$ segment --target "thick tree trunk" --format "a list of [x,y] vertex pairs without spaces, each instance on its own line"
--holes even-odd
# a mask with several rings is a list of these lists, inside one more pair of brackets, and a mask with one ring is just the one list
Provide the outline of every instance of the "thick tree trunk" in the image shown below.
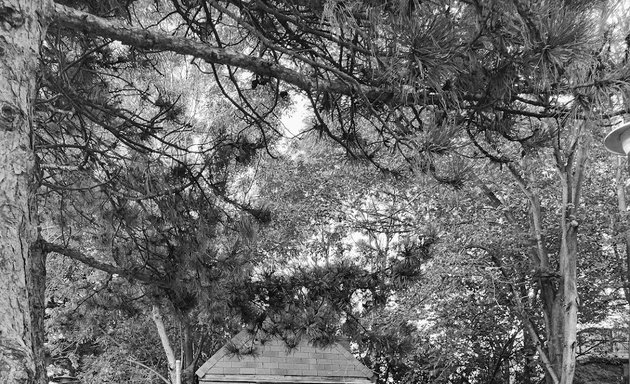
[[0,240],[0,347],[0,383],[12,384],[35,383],[37,379],[35,356],[33,349],[32,323],[28,287],[31,265],[29,252],[36,239],[36,226],[30,203],[33,197],[34,155],[31,140],[32,118],[32,102],[34,98],[36,73],[41,42],[45,33],[47,20],[44,16],[53,4],[45,0],[0,0]]

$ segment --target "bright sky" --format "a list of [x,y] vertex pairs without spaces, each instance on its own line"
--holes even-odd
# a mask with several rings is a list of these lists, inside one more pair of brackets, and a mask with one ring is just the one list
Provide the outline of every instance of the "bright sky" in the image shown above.
[[292,138],[301,132],[305,126],[305,119],[307,115],[308,100],[300,94],[292,94],[293,104],[292,108],[286,111],[280,119],[287,137]]

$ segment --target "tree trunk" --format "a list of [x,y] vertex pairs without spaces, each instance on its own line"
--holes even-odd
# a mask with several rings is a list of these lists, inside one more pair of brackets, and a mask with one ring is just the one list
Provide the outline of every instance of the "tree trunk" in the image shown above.
[[[534,356],[536,352],[536,347],[532,337],[529,333],[525,324],[525,321],[522,322],[523,346],[523,375],[520,381],[523,384],[531,384],[534,376]],[[527,298],[528,294],[525,284],[524,279],[522,279],[519,285],[520,289],[520,298]],[[522,299],[524,309],[526,304],[526,299]]]
[[572,384],[574,376],[576,360],[577,336],[577,315],[578,309],[577,302],[578,298],[576,281],[577,277],[576,272],[577,248],[578,241],[577,236],[577,224],[572,224],[569,221],[566,237],[563,241],[560,253],[561,272],[563,283],[563,310],[564,314],[563,323],[562,367],[561,384]]
[[[560,344],[554,336],[561,334],[554,330],[559,319],[557,315],[558,311],[554,311],[557,293],[555,288],[546,246],[542,228],[542,214],[538,197],[529,188],[526,182],[514,166],[507,167],[530,202],[530,231],[532,236],[536,241],[536,247],[531,250],[530,257],[532,264],[537,266],[539,274],[538,282],[543,304],[543,311],[547,341],[556,339],[556,343],[548,342],[546,351],[527,313],[526,304],[528,295],[523,280],[519,292],[513,285],[512,287],[515,304],[519,313],[523,319],[524,347],[527,351],[528,346],[534,349],[539,355],[540,364],[544,370],[546,382],[550,384],[559,384],[558,376],[561,366],[558,362],[562,356]],[[474,179],[487,197],[493,207],[498,208],[506,205],[474,174]],[[495,264],[500,267],[505,278],[509,280],[509,274],[503,267],[499,259],[494,256]],[[504,209],[504,216],[510,223],[517,223],[516,219],[509,211]],[[532,369],[528,368],[524,370],[527,382],[531,382]],[[525,358],[525,364],[529,363]]]
[[196,375],[194,374],[196,370],[194,365],[195,363],[193,345],[192,329],[188,317],[184,312],[179,315],[182,333],[181,339],[182,347],[182,368],[183,366],[182,375],[182,384],[196,384]]
[[[507,166],[514,178],[530,201],[531,217],[531,231],[536,241],[536,250],[538,265],[539,280],[547,340],[547,357],[550,367],[545,374],[546,383],[572,384],[575,370],[577,341],[577,278],[578,224],[576,216],[580,198],[590,138],[590,133],[586,132],[587,123],[582,122],[568,132],[571,143],[564,151],[559,146],[554,148],[555,161],[562,188],[562,212],[560,216],[561,242],[558,258],[559,268],[556,273],[551,269],[543,236],[543,223],[538,196],[513,164]],[[536,335],[533,330],[530,335]]]
[[46,30],[47,18],[43,17],[53,4],[45,0],[0,0],[0,239],[0,322],[0,383],[15,384],[36,383],[37,378],[35,358],[39,351],[34,354],[33,347],[32,323],[28,288],[29,276],[32,267],[29,253],[36,239],[36,227],[34,214],[31,207],[31,201],[34,195],[34,154],[31,141],[32,117],[32,102],[35,97],[35,84],[40,46]]
[[[555,372],[558,377],[561,377],[562,363],[563,351],[562,353],[563,337],[563,328],[562,295],[562,286],[560,286],[558,290],[554,289],[554,293],[549,306],[549,312],[544,314],[549,320],[546,328],[547,338],[547,347],[549,358],[553,366]],[[547,375],[547,382],[550,384],[555,382]]]
[[152,310],[152,318],[155,324],[165,353],[167,358],[168,366],[169,378],[172,384],[176,382],[175,371],[175,363],[176,361],[175,354],[172,348],[160,310],[157,304],[154,304]]
[[573,384],[576,364],[578,306],[577,277],[578,231],[577,211],[579,206],[581,191],[581,187],[584,175],[590,141],[589,133],[583,130],[589,124],[583,123],[576,127],[575,136],[575,141],[566,157],[566,164],[563,164],[563,159],[558,151],[556,154],[557,164],[561,179],[562,191],[562,212],[560,225],[561,231],[561,244],[559,254],[559,270],[561,282],[561,301],[557,304],[560,309],[560,314],[562,321],[562,363],[560,384]]
[[[537,261],[538,273],[538,281],[542,303],[542,310],[545,322],[546,354],[549,361],[549,367],[545,371],[545,380],[547,384],[558,384],[561,373],[562,361],[562,313],[559,298],[561,298],[557,285],[555,281],[558,277],[550,264],[547,247],[543,233],[543,217],[539,197],[528,188],[524,180],[519,178],[516,171],[511,172],[516,177],[530,201],[530,211],[531,215],[530,232],[536,240],[535,256],[530,259]],[[534,341],[535,344],[541,341]]]
[[35,383],[47,384],[48,382],[46,371],[47,352],[44,346],[45,340],[45,329],[44,325],[45,305],[46,273],[46,254],[43,248],[43,242],[38,240],[33,245],[30,252],[31,268],[31,272],[27,283],[30,299],[32,344],[34,353],[35,365]]

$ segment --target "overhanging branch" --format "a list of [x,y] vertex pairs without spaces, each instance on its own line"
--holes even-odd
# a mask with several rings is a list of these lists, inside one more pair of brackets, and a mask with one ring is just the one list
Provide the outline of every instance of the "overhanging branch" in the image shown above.
[[73,259],[91,267],[110,274],[117,274],[129,280],[138,280],[150,285],[156,286],[162,288],[169,288],[169,284],[159,277],[134,269],[129,270],[99,261],[89,256],[78,250],[64,246],[47,242],[43,242],[42,246],[45,253],[49,253],[53,252]]
[[205,43],[187,38],[169,35],[164,33],[126,26],[60,4],[55,4],[52,14],[52,21],[59,26],[73,29],[89,34],[117,40],[125,44],[144,49],[158,51],[169,51],[194,57],[210,63],[227,65],[248,70],[259,75],[272,77],[285,82],[305,91],[326,92],[349,96],[360,96],[372,102],[394,105],[419,105],[440,104],[442,101],[436,93],[414,93],[402,92],[398,89],[391,89],[369,86],[357,82],[351,83],[344,81],[332,81],[306,75],[285,66],[257,57],[250,56],[209,45]]
[[[326,93],[355,97],[373,103],[394,106],[458,104],[455,100],[448,101],[438,92],[431,88],[418,87],[406,89],[400,86],[390,84],[381,86],[366,85],[342,70],[331,70],[305,59],[301,61],[302,65],[309,67],[312,74],[302,72],[256,56],[249,56],[192,39],[125,25],[59,4],[54,4],[51,16],[53,24],[92,35],[116,40],[128,45],[143,49],[155,51],[168,51],[191,56],[213,64],[227,65],[253,72],[261,76],[274,78],[307,92]],[[529,100],[521,97],[514,98],[531,107],[523,109],[502,105],[494,105],[495,110],[514,115],[541,118],[546,118],[571,115],[571,110]],[[468,94],[464,92],[458,96],[459,101],[477,102],[484,98],[482,94]],[[627,108],[620,109],[598,115],[599,118],[608,118],[627,113]],[[322,71],[337,76],[337,80],[330,80],[314,74]],[[573,111],[575,119],[586,120],[589,116]],[[531,89],[514,90],[514,94],[527,94],[535,91]],[[572,91],[572,87],[563,91]]]

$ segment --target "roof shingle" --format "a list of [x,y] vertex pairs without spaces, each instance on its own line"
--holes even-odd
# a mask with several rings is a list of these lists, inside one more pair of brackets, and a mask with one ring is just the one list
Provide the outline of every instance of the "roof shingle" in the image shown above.
[[[289,349],[281,339],[274,338],[264,341],[244,330],[238,334],[195,372],[203,383],[248,382],[285,382],[316,383],[320,382],[333,383],[369,383],[373,373],[356,359],[349,351],[337,343],[325,348],[316,347],[303,340],[296,347]],[[227,347],[230,343],[241,350],[246,349],[251,349],[252,353],[239,354],[232,353],[233,348]]]

